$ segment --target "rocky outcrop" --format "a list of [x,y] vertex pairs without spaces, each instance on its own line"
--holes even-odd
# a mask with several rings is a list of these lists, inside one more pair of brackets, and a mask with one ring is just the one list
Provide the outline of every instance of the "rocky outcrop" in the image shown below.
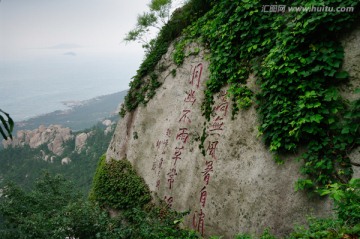
[[91,134],[91,132],[89,133],[82,133],[78,134],[75,138],[75,151],[79,152],[78,153],[82,151],[82,150],[85,146],[86,145],[86,141]]
[[53,155],[48,155],[42,150],[40,150],[41,155],[41,159],[47,162],[53,163],[55,159],[55,156]]
[[63,158],[61,161],[61,164],[64,165],[70,164],[71,163],[71,159],[69,157],[65,157],[67,158]]
[[107,119],[103,121],[102,120],[102,124],[105,126],[107,126],[107,127],[112,125],[112,121],[108,119]]
[[68,141],[74,137],[70,128],[64,128],[59,125],[51,125],[48,127],[41,125],[38,129],[32,130],[22,130],[18,131],[16,137],[12,140],[6,140],[8,141],[3,140],[3,144],[4,148],[12,146],[12,147],[28,145],[32,148],[36,148],[43,144],[47,144],[48,149],[57,155],[61,155],[64,149],[63,146],[64,142]]
[[[133,112],[128,114],[118,123],[114,137],[107,151],[107,157],[119,160],[128,159],[144,179],[156,196],[166,201],[173,209],[181,211],[191,210],[191,214],[185,218],[185,225],[207,235],[225,235],[228,239],[240,232],[259,233],[267,227],[279,236],[289,232],[295,223],[304,223],[308,214],[325,215],[331,212],[331,205],[317,199],[309,199],[305,192],[294,192],[294,184],[300,176],[299,170],[300,164],[293,160],[286,160],[286,165],[279,165],[274,162],[272,155],[257,135],[257,111],[253,108],[239,113],[235,120],[231,119],[232,104],[227,96],[226,88],[216,95],[211,122],[206,121],[201,112],[201,104],[204,98],[205,81],[209,78],[208,64],[201,55],[188,57],[183,65],[176,69],[176,78],[168,73],[177,66],[172,65],[159,77],[163,81],[154,98],[144,107],[140,106]],[[170,62],[170,50],[162,61]],[[255,85],[253,81],[248,85]]]
[[111,132],[112,132],[113,128],[114,130],[113,126],[115,123],[108,119],[104,120],[102,123],[105,127],[106,125],[106,129],[104,130],[104,134],[106,135]]
[[[252,107],[246,111],[240,111],[235,120],[231,119],[232,104],[227,96],[227,89],[225,88],[215,96],[213,113],[208,123],[202,115],[201,104],[204,98],[205,81],[209,78],[208,63],[205,59],[203,50],[198,56],[189,56],[181,67],[170,65],[172,47],[158,65],[168,65],[167,70],[161,72],[158,79],[162,81],[162,86],[158,89],[154,98],[148,102],[146,107],[140,106],[134,111],[126,115],[118,124],[107,152],[107,159],[129,160],[149,186],[155,197],[164,200],[173,209],[181,211],[191,210],[191,214],[185,218],[185,225],[207,235],[223,235],[227,238],[231,238],[239,232],[260,234],[268,226],[276,235],[284,235],[291,231],[295,224],[305,223],[307,216],[311,214],[322,216],[331,214],[332,210],[331,202],[325,199],[311,198],[304,192],[294,190],[295,181],[303,176],[298,172],[301,164],[294,159],[299,155],[290,155],[285,158],[285,164],[280,165],[275,162],[272,155],[257,134],[258,121],[256,109]],[[360,51],[360,31],[358,28],[343,41],[346,55],[343,69],[349,71],[352,84],[343,89],[342,93],[347,99],[354,100],[357,96],[352,94],[354,87],[359,87]],[[248,87],[257,92],[254,76],[248,79]],[[359,152],[356,148],[351,156],[354,161],[360,162]],[[175,78],[169,73],[176,70]],[[353,175],[358,178],[359,171]]]

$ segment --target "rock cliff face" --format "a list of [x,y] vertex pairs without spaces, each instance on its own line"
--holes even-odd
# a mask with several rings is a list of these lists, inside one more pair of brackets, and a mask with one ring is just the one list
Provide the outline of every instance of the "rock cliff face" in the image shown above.
[[28,145],[32,148],[36,148],[43,144],[47,144],[48,149],[57,155],[61,155],[64,149],[63,147],[63,143],[71,139],[75,136],[72,133],[70,128],[64,128],[59,125],[51,125],[48,127],[41,125],[38,129],[32,130],[22,130],[18,131],[16,136],[13,141],[9,140],[7,141],[3,140],[3,144],[4,148],[11,146],[15,147],[20,146]]
[[75,149],[77,152],[81,152],[85,145],[86,145],[86,141],[91,134],[91,132],[89,133],[81,133],[76,136],[75,141]]
[[[40,150],[39,158],[47,162],[53,163],[57,156],[64,157],[64,148],[66,148],[66,142],[70,140],[75,140],[75,146],[73,150],[78,153],[81,153],[82,151],[87,152],[89,148],[94,145],[87,145],[88,139],[92,137],[95,134],[94,131],[87,132],[80,132],[74,133],[70,128],[59,125],[50,125],[47,127],[41,124],[38,129],[32,130],[19,130],[14,136],[14,140],[3,140],[2,143],[4,148],[13,147],[22,147],[27,145],[31,148],[37,148],[43,145],[47,145],[48,152],[43,151],[45,150]],[[100,123],[106,127],[103,131],[104,135],[110,134],[108,132],[113,132],[115,123],[109,119],[107,119]],[[67,164],[71,163],[71,159],[66,157],[61,160],[61,164]]]
[[[360,23],[357,28],[354,29],[351,33],[344,37],[342,42],[344,47],[345,55],[343,67],[349,73],[350,77],[350,84],[345,85],[341,88],[341,92],[344,98],[350,100],[355,100],[359,98],[359,94],[355,94],[355,90],[360,88]],[[356,163],[360,164],[360,147],[354,149],[350,155],[351,160]],[[354,167],[354,173],[353,178],[360,178],[360,167]]]
[[[163,85],[157,90],[155,97],[145,107],[140,106],[133,113],[128,113],[118,124],[113,139],[108,148],[107,157],[119,160],[128,159],[147,183],[156,198],[165,200],[173,209],[181,211],[191,210],[190,215],[185,218],[185,225],[207,235],[224,235],[227,239],[240,232],[260,233],[268,226],[276,235],[283,235],[289,232],[295,224],[304,223],[307,215],[326,215],[331,213],[332,206],[329,201],[317,198],[311,198],[303,192],[294,192],[294,184],[300,176],[299,171],[300,163],[293,160],[297,155],[288,156],[283,165],[276,164],[272,155],[259,137],[257,129],[258,124],[256,111],[253,107],[245,111],[241,111],[232,121],[231,116],[232,105],[225,88],[216,96],[211,119],[207,122],[201,112],[201,103],[204,98],[205,83],[209,76],[208,63],[205,59],[203,50],[196,56],[189,56],[181,67],[170,64],[172,49],[170,49],[159,64],[168,68],[159,75]],[[357,72],[360,68],[359,55],[345,58],[345,66],[349,66],[354,86],[360,82]],[[359,39],[360,31],[355,31],[344,40],[345,52],[349,52],[359,54],[360,46],[354,49],[350,39]],[[255,78],[249,77],[248,86],[256,91]],[[176,77],[169,73],[176,68]],[[344,94],[349,94],[350,89],[344,89]]]

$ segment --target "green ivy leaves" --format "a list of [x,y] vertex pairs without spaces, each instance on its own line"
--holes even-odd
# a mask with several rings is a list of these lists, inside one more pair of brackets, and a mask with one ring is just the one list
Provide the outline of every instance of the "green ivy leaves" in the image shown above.
[[[360,106],[349,107],[342,99],[335,87],[348,79],[348,73],[341,70],[344,53],[341,45],[335,38],[337,31],[349,28],[359,15],[359,11],[352,14],[336,12],[322,12],[316,13],[300,12],[296,13],[286,12],[282,14],[261,12],[263,1],[218,1],[209,12],[186,30],[184,41],[177,45],[177,55],[182,57],[178,63],[182,63],[184,56],[179,53],[184,47],[184,42],[193,39],[201,39],[204,45],[209,47],[211,52],[209,69],[212,74],[206,84],[205,98],[202,109],[205,117],[209,119],[213,102],[213,95],[226,85],[230,86],[228,91],[234,100],[234,111],[248,108],[254,100],[253,93],[245,85],[250,73],[254,73],[261,84],[261,91],[256,96],[258,108],[262,123],[259,128],[261,134],[273,153],[296,152],[300,145],[309,150],[302,157],[304,165],[301,171],[308,178],[299,180],[297,187],[302,189],[320,187],[332,182],[348,180],[352,172],[347,154],[355,145],[359,145],[359,127],[353,127],[354,123],[358,124],[359,116],[356,112]],[[334,0],[327,0],[320,3],[325,6],[360,6],[358,1],[346,0],[341,2]],[[318,6],[320,2],[288,1],[277,1],[278,5],[297,6]]]

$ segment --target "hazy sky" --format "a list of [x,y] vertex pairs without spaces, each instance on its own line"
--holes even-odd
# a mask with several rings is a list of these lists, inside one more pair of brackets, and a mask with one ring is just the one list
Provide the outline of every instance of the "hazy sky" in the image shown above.
[[[147,9],[147,4],[150,0],[133,0],[129,1],[119,0],[0,0],[0,55],[1,59],[7,58],[30,57],[45,53],[37,50],[39,49],[56,46],[60,44],[68,44],[69,50],[100,54],[111,53],[130,55],[136,55],[141,58],[143,52],[140,46],[136,44],[131,44],[125,45],[122,41],[125,34],[135,25],[137,15]],[[71,49],[71,46],[79,46],[79,48]]]
[[[133,0],[129,1],[121,0],[0,0],[0,107],[7,110],[19,119],[25,114],[31,116],[51,110],[50,99],[54,104],[65,99],[82,99],[99,95],[112,93],[127,89],[131,80],[143,59],[144,52],[139,43],[124,43],[123,39],[127,32],[136,25],[137,15],[149,10],[147,5],[151,0]],[[40,109],[39,102],[49,102],[47,109]],[[63,94],[62,98],[57,99],[55,93],[61,90]],[[47,93],[50,94],[47,101],[39,97]],[[87,93],[80,86],[89,87]],[[32,113],[24,113],[24,108]]]

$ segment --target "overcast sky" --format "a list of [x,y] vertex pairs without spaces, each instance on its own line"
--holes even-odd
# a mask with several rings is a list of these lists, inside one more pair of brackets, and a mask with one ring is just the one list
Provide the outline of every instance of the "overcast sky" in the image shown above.
[[137,54],[141,59],[143,52],[140,45],[136,44],[130,44],[126,45],[122,41],[123,37],[129,30],[135,26],[136,18],[138,14],[147,10],[147,4],[150,0],[133,0],[129,1],[119,0],[0,0],[0,56],[2,59],[7,58],[30,57],[43,53],[37,49],[55,47],[60,45],[64,48],[67,46],[69,50],[78,46],[76,50],[90,53],[107,54],[111,53],[132,54]]
[[[17,119],[44,113],[53,109],[59,101],[66,99],[85,99],[99,95],[122,91],[129,88],[129,83],[136,72],[144,57],[144,52],[140,44],[134,42],[126,44],[122,41],[128,31],[135,27],[138,15],[148,10],[149,0],[19,0],[0,0],[0,108],[6,109]],[[49,95],[46,100],[40,97],[45,94]],[[47,109],[40,109],[41,106],[49,105]]]

